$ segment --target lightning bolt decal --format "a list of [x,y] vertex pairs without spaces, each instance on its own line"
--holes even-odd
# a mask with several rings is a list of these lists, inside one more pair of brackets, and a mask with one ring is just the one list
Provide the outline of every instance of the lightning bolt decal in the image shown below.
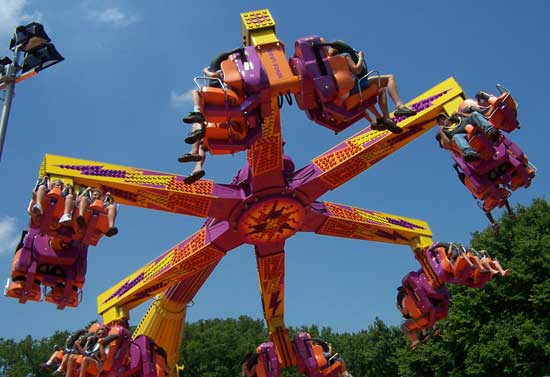
[[280,291],[275,291],[271,296],[269,307],[271,309],[272,309],[271,315],[274,316],[279,306],[282,302],[279,298]]

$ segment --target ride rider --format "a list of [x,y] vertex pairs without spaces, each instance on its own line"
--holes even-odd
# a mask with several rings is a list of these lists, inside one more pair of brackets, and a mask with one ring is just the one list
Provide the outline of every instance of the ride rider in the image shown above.
[[[192,130],[184,142],[192,145],[190,152],[179,157],[178,161],[182,163],[189,162],[197,162],[190,175],[184,179],[184,183],[191,184],[200,179],[206,174],[203,168],[206,155],[206,151],[201,141],[205,134],[205,120],[204,116],[200,111],[200,103],[201,99],[199,90],[195,89],[192,93],[193,109],[187,116],[183,118],[183,122],[192,125]],[[230,56],[233,52],[224,52],[215,57],[211,62],[209,66],[203,69],[204,75],[212,80],[208,80],[208,86],[213,87],[222,87],[221,80],[222,78],[221,63]]]
[[398,92],[395,76],[391,74],[367,77],[368,73],[364,59],[364,53],[361,51],[356,52],[353,48],[341,40],[338,40],[325,44],[329,46],[328,55],[333,56],[341,54],[345,54],[347,62],[351,72],[355,75],[357,84],[350,94],[367,88],[369,84],[374,84],[379,85],[378,103],[382,112],[382,117],[373,122],[367,110],[364,117],[371,123],[371,128],[375,130],[388,130],[393,133],[401,133],[403,129],[399,127],[390,119],[387,105],[386,88],[396,107],[393,116],[411,116],[416,115],[416,111],[407,107],[403,104]]
[[439,132],[436,138],[439,140],[442,147],[449,149],[451,139],[461,151],[463,157],[466,162],[476,161],[480,159],[479,155],[471,146],[468,141],[466,127],[469,124],[477,126],[492,139],[498,138],[499,134],[498,130],[493,127],[479,112],[475,111],[469,114],[458,112],[449,117],[445,113],[441,113],[435,118],[440,127]]

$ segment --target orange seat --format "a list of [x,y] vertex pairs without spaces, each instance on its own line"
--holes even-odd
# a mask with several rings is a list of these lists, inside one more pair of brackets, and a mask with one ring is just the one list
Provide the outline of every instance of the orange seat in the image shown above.
[[490,189],[488,187],[485,191],[478,192],[476,187],[471,183],[467,176],[465,176],[464,179],[464,184],[468,189],[478,200],[483,200],[487,195],[488,197]]
[[103,201],[99,199],[96,199],[89,207],[89,209],[102,213],[106,214],[107,212],[103,204]]
[[360,104],[360,103],[378,95],[379,88],[377,83],[374,81],[369,84],[368,88],[364,89],[361,93],[356,93],[349,97],[344,101],[344,107],[348,110],[352,109]]
[[258,364],[256,365],[256,369],[255,369],[257,377],[267,377],[267,375],[266,371],[268,367],[267,367],[264,362],[260,357],[258,360]]
[[486,117],[493,126],[506,132],[511,132],[518,124],[514,122],[511,122],[509,118],[510,114],[501,109],[499,105],[505,105],[507,109],[511,112],[513,116],[517,116],[517,105],[510,94],[510,93],[505,92],[498,97],[492,96],[489,99],[490,108],[486,115]]
[[329,365],[323,349],[321,345],[316,344],[312,344],[313,355],[316,359],[317,365],[323,376],[327,376],[332,374],[337,370],[341,369],[343,363],[339,360],[334,362],[333,364]]
[[474,284],[478,284],[482,281],[484,281],[487,279],[487,275],[492,275],[492,273],[491,272],[487,270],[483,271],[482,270],[478,268],[479,269],[475,269],[472,274],[472,279]]
[[430,327],[430,321],[429,316],[430,315],[426,314],[420,317],[406,320],[403,325],[410,332],[411,332],[423,329]]
[[530,179],[532,178],[531,173],[532,175],[532,169],[526,168],[522,166],[518,166],[512,173],[512,179],[511,177],[510,187],[512,192],[521,187],[528,187],[530,184]]
[[447,256],[447,255],[446,251],[444,247],[437,247],[435,250],[438,254],[440,258],[440,262],[442,267],[444,271],[448,273],[453,274],[454,270],[452,264]]
[[205,146],[213,155],[220,154],[226,154],[233,153],[233,151],[219,150],[211,147],[210,143],[215,140],[229,141],[229,143],[242,141],[247,136],[248,128],[242,122],[230,121],[232,122],[214,123],[208,123],[203,141]]
[[224,82],[225,82],[227,86],[233,89],[235,93],[239,96],[239,103],[244,100],[243,94],[243,81],[241,75],[235,62],[231,60],[226,60],[221,63],[221,69],[223,73]]
[[423,315],[420,309],[415,301],[412,297],[407,294],[404,299],[404,301],[403,305],[411,317],[414,319],[420,318]]
[[483,204],[483,210],[487,212],[488,212],[497,207],[501,207],[504,203],[505,200],[509,197],[511,193],[507,190],[503,188],[498,188],[498,191],[499,195],[491,195],[486,198]]
[[64,355],[65,355],[64,350],[58,350],[60,351],[55,351],[53,355],[54,361],[56,364],[60,364],[62,362]]
[[61,190],[57,187],[51,190],[47,193],[42,201],[41,205],[43,213],[42,215],[36,215],[31,210],[36,203],[36,199],[33,198],[30,203],[28,208],[30,215],[30,222],[29,227],[34,228],[41,228],[42,232],[46,233],[50,231],[54,231],[61,227],[61,226],[58,222],[62,215],[63,215],[65,203],[65,199],[61,194]]
[[455,277],[456,277],[460,276],[463,271],[467,268],[471,268],[470,264],[469,264],[464,255],[459,255],[456,259],[454,265],[454,273]]
[[104,207],[102,201],[98,199],[93,202],[88,208],[84,216],[86,227],[80,228],[77,222],[77,218],[79,217],[80,213],[77,205],[73,212],[72,221],[72,227],[76,232],[74,236],[73,236],[75,240],[80,240],[84,243],[89,245],[96,246],[99,241],[107,231],[109,228],[107,215],[107,211]]
[[19,277],[25,277],[25,273],[20,271],[17,271],[17,267],[22,253],[22,249],[18,249],[15,254],[12,262],[11,275],[11,279],[14,280]]
[[11,278],[11,282],[6,291],[6,296],[14,298],[24,298],[29,299],[33,301],[39,301],[41,297],[40,286],[41,282],[36,278],[31,286],[30,291],[25,294],[25,287],[27,278],[24,272],[17,270],[17,266],[21,257],[22,249],[19,249],[15,254],[12,263],[11,273],[10,278]]
[[89,376],[97,377],[101,374],[102,370],[102,369],[97,367],[99,366],[95,363],[89,363],[87,368],[86,371],[86,375]]
[[315,358],[317,362],[317,364],[319,368],[320,369],[326,366],[328,362],[324,354],[324,351],[321,345],[316,344],[312,344],[313,355]]
[[[130,363],[130,349],[132,344],[130,331],[125,327],[121,325],[113,325],[110,329],[104,343],[106,352],[106,356],[102,364],[104,372],[111,372],[107,375],[114,375],[115,371],[119,373],[122,369],[126,369]],[[146,358],[153,357],[152,353],[151,355]],[[150,349],[147,353],[152,352]]]
[[165,358],[157,353],[155,353],[155,367],[156,377],[165,377],[169,375],[169,369],[166,361]]
[[63,302],[66,306],[73,307],[77,307],[79,303],[78,290],[76,286],[71,287],[70,293],[65,297],[65,284],[59,283],[49,291],[46,295],[45,299],[46,301],[57,305]]
[[202,100],[202,104],[206,105],[233,106],[239,104],[241,101],[241,97],[233,90],[229,88],[224,89],[216,87],[204,86],[200,92]]
[[345,56],[340,55],[328,57],[328,61],[333,73],[338,89],[336,98],[334,102],[339,105],[343,102],[341,98],[346,96],[353,88],[355,84],[355,81],[351,72]]
[[17,279],[19,280],[12,281],[7,290],[6,291],[6,295],[9,297],[22,299],[34,301],[40,301],[41,296],[40,287],[40,281],[34,280],[32,285],[30,291],[26,292],[25,287],[26,283],[26,279]]
[[[231,89],[225,89],[205,86],[201,91],[201,111],[204,115],[207,122],[214,123],[220,123],[232,120],[244,120],[244,116],[241,111],[238,105],[242,103],[242,99],[236,92]],[[212,111],[213,107],[217,111]]]

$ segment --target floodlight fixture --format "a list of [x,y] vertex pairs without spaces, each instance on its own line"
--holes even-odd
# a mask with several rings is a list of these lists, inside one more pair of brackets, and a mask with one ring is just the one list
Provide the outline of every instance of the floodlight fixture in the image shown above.
[[49,43],[45,43],[40,47],[25,53],[22,69],[22,75],[29,71],[34,70],[38,72],[60,62],[64,60],[64,57],[58,52],[53,44]]
[[0,81],[1,81],[3,77],[7,72],[7,66],[12,63],[12,61],[9,57],[5,56],[1,58],[0,59]]
[[45,31],[43,25],[37,22],[33,22],[29,24],[24,26],[18,26],[13,37],[10,42],[10,48],[13,52],[17,47],[21,47],[22,50],[26,50],[26,45],[30,42],[38,43],[36,42],[41,41],[43,43],[52,41],[51,40]]
[[19,82],[34,76],[39,72],[47,68],[64,60],[63,56],[58,52],[41,24],[36,22],[32,22],[27,25],[17,27],[9,47],[14,54],[13,60],[7,57],[0,58],[0,90],[5,92],[3,104],[0,116],[0,159],[1,159],[9,116],[14,93],[15,84]]

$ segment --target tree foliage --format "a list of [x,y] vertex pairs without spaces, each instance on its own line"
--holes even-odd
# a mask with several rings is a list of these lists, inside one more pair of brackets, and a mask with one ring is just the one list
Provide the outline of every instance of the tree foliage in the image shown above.
[[[354,333],[334,333],[330,328],[314,326],[289,329],[291,336],[298,331],[305,331],[329,341],[343,357],[351,373],[356,377],[381,376],[539,376],[550,375],[550,280],[550,203],[538,198],[529,208],[519,207],[516,216],[501,218],[501,229],[498,235],[489,230],[473,233],[472,247],[488,250],[493,258],[497,258],[505,268],[510,268],[513,272],[506,278],[495,278],[483,289],[470,289],[459,286],[450,286],[451,304],[448,318],[440,324],[441,335],[430,339],[413,351],[397,327],[387,325],[378,318],[365,330]],[[211,377],[239,376],[243,355],[253,350],[268,338],[263,320],[242,316],[237,319],[212,319],[187,324],[179,361],[186,365],[182,376]],[[0,339],[0,375],[14,377],[47,376],[37,366],[49,358],[54,344],[62,345],[68,332],[57,332],[50,337],[36,341],[29,336],[17,342],[10,339]],[[295,368],[284,372],[283,377],[299,376]]]
[[495,278],[483,289],[469,289],[458,286],[449,287],[452,296],[448,319],[441,324],[442,335],[426,344],[416,352],[399,351],[400,376],[426,375],[441,376],[541,376],[550,374],[550,317],[548,311],[550,300],[550,204],[546,201],[538,198],[529,208],[519,207],[514,217],[506,216],[501,219],[501,231],[496,234],[489,230],[474,233],[472,243],[474,248],[488,250],[493,258],[497,258],[505,268],[510,268],[513,272],[506,278]]

